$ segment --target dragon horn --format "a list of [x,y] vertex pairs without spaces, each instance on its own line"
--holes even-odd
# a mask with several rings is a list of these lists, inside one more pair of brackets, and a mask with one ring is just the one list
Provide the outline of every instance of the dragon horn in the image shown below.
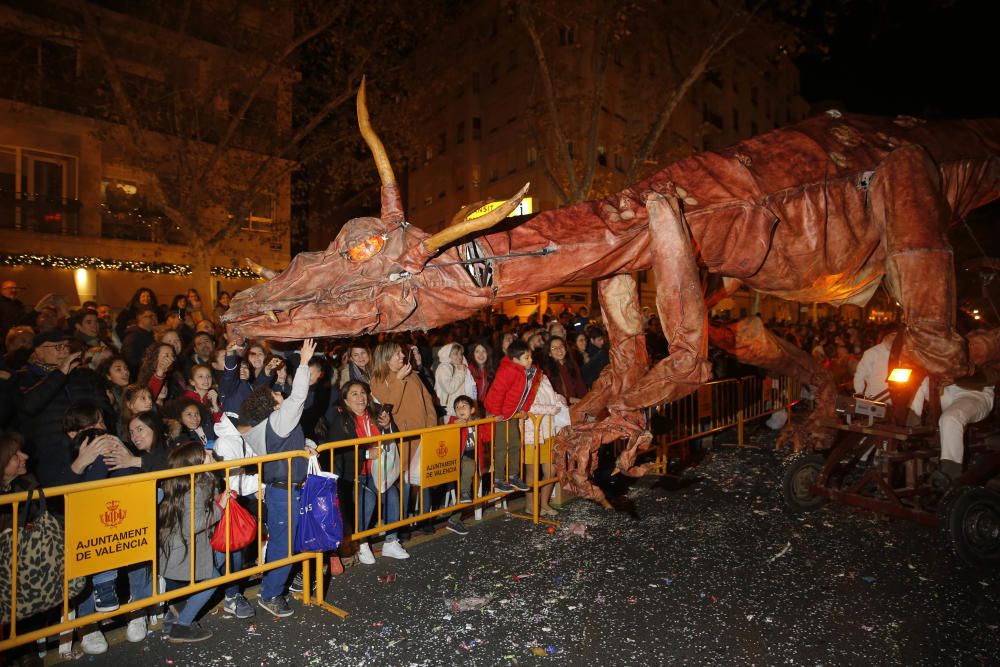
[[[473,233],[489,229],[504,219],[519,206],[530,186],[530,182],[525,184],[519,192],[502,205],[480,217],[465,220],[446,228],[423,241],[424,248],[431,254],[458,239]],[[461,217],[461,213],[456,218]],[[466,211],[468,207],[462,211]]]
[[364,76],[358,90],[356,105],[359,128],[363,138],[373,154],[382,185],[381,192],[381,219],[386,222],[395,223],[402,222],[405,218],[403,213],[400,194],[393,171],[383,144],[371,126],[366,101],[366,81]]
[[278,273],[273,270],[263,266],[255,262],[249,258],[245,258],[245,261],[249,269],[263,278],[269,280],[275,277]]

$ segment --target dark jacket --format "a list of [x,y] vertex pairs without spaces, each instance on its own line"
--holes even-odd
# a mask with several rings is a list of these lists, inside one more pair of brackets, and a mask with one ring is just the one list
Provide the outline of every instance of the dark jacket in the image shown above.
[[224,367],[219,384],[220,406],[223,412],[231,412],[238,415],[243,402],[252,392],[252,387],[249,382],[240,378],[240,363],[238,355],[226,353]]
[[46,487],[77,482],[79,478],[70,469],[71,460],[70,441],[62,430],[62,418],[66,409],[75,403],[86,401],[95,404],[107,413],[108,409],[107,398],[95,373],[90,368],[76,368],[67,375],[59,370],[48,371],[30,362],[26,367],[17,373],[19,419],[33,471],[41,486]]
[[134,326],[129,328],[122,341],[122,354],[130,370],[131,377],[136,378],[138,374],[144,353],[155,342],[153,333],[141,328],[142,327]]

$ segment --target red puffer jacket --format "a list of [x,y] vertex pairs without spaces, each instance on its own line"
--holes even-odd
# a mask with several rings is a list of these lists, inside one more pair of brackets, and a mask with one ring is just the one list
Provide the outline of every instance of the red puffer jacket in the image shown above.
[[[542,374],[540,370],[533,366],[526,369],[507,357],[503,357],[493,381],[483,402],[486,409],[490,414],[507,419],[520,410],[527,410],[532,404],[539,385]],[[528,369],[532,371],[530,387],[528,383]]]

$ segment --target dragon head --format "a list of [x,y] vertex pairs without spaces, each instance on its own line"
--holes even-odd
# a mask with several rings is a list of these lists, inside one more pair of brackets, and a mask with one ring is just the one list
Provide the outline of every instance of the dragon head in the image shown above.
[[[463,207],[450,226],[432,236],[405,221],[399,189],[384,147],[370,125],[363,80],[357,96],[357,113],[361,133],[374,156],[381,181],[381,216],[350,219],[325,251],[300,253],[280,274],[250,262],[250,266],[269,281],[236,294],[222,319],[234,335],[288,340],[312,337],[347,337],[371,333],[428,328],[470,315],[491,303],[495,294],[491,257],[496,255],[485,240],[475,238],[501,221],[517,207],[527,191],[527,183],[514,197],[481,217],[468,217],[481,203]],[[455,247],[454,242],[468,238],[465,244]]]

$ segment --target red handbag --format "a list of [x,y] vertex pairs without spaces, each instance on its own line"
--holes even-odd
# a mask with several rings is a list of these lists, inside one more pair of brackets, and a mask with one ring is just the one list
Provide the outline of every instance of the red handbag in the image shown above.
[[257,535],[257,523],[253,516],[237,502],[235,493],[230,492],[230,499],[223,511],[223,515],[216,528],[210,543],[213,549],[223,553],[227,552],[227,538],[229,543],[228,548],[230,553],[244,548],[253,542]]

